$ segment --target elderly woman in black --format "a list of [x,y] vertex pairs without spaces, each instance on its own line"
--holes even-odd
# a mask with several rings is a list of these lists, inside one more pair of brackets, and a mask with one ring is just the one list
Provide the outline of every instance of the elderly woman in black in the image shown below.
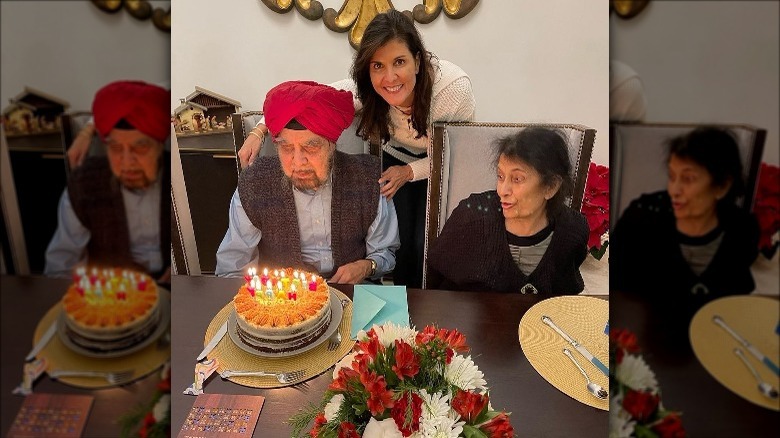
[[759,231],[755,217],[737,206],[735,201],[744,191],[741,165],[738,147],[732,133],[721,129],[704,127],[670,140],[667,159],[668,175],[667,190],[643,195],[632,202],[623,214],[611,234],[611,289],[624,292],[636,292],[647,300],[676,304],[676,308],[688,314],[710,300],[727,295],[749,293],[755,288],[750,268],[757,255]]
[[497,176],[496,190],[472,195],[460,203],[446,223],[440,235],[431,246],[429,257],[429,280],[426,287],[437,289],[494,291],[536,294],[550,296],[580,293],[585,286],[579,269],[587,254],[588,226],[583,215],[567,207],[564,202],[571,192],[570,164],[566,140],[559,131],[533,127],[498,140],[495,161]]

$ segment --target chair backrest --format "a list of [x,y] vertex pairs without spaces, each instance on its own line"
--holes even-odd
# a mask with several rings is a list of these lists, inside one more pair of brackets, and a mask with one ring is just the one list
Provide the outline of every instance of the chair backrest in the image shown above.
[[[610,223],[614,226],[629,203],[644,193],[649,193],[665,189],[667,184],[666,158],[668,141],[673,138],[688,133],[702,124],[663,123],[616,123],[610,125],[610,157],[612,164],[611,170]],[[738,205],[748,211],[752,209],[756,188],[756,182],[766,135],[766,130],[747,125],[735,124],[716,124],[711,126],[728,129],[735,135],[739,147],[746,190],[745,196],[737,201]]]
[[[79,111],[77,112],[66,113],[61,115],[61,136],[63,152],[65,153],[65,162],[66,176],[68,176],[71,170],[67,157],[67,153],[77,135],[92,118],[92,112]],[[93,138],[87,155],[95,153],[99,150],[99,141]]]
[[[234,143],[236,152],[237,170],[240,174],[241,168],[238,156],[238,152],[249,133],[263,117],[263,111],[247,111],[239,113],[233,113],[232,118]],[[370,153],[375,155],[380,156],[381,149],[376,145],[364,140],[356,135],[357,121],[357,117],[350,126],[342,134],[337,141],[337,150],[352,154]],[[270,135],[266,135],[260,152],[260,156],[271,156],[277,154],[276,147],[274,146]]]
[[564,133],[568,141],[570,162],[572,166],[573,196],[566,202],[568,206],[578,211],[581,207],[590,160],[595,139],[595,129],[574,124],[513,123],[462,122],[434,123],[431,151],[431,173],[428,189],[428,205],[426,215],[426,231],[424,251],[423,288],[427,277],[427,255],[429,246],[442,230],[446,221],[460,202],[471,194],[495,189],[496,185],[495,171],[493,164],[495,141],[499,138],[516,133],[528,127],[541,127],[560,130]]
[[173,273],[181,275],[200,275],[201,271],[197,247],[183,172],[182,164],[176,134],[171,126],[171,199],[171,263]]

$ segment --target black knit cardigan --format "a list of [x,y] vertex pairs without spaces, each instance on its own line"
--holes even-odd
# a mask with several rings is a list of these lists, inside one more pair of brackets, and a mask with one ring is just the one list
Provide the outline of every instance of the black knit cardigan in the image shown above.
[[427,288],[432,289],[492,291],[518,293],[522,291],[532,293],[534,289],[542,296],[572,295],[580,293],[585,286],[579,269],[587,254],[588,226],[583,214],[564,207],[551,221],[554,231],[549,245],[536,269],[529,275],[525,275],[513,260],[507,240],[505,222],[496,190],[471,195],[460,203],[447,221],[439,237],[432,244],[429,252]]

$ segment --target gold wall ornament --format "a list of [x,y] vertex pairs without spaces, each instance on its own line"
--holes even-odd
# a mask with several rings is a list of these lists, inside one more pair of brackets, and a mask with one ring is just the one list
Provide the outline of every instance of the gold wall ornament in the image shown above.
[[634,17],[644,10],[650,0],[610,0],[610,12],[614,11],[618,17],[625,19],[629,19]]
[[171,8],[169,7],[167,11],[162,8],[153,8],[149,1],[145,0],[90,0],[96,7],[105,12],[113,14],[124,8],[133,17],[141,21],[151,19],[155,27],[164,32],[170,33],[171,19]]
[[[287,13],[294,7],[306,18],[313,21],[322,18],[325,25],[330,30],[341,33],[349,31],[349,41],[352,47],[357,49],[367,26],[376,15],[395,8],[390,0],[345,0],[338,11],[332,8],[323,9],[322,3],[315,0],[260,0],[271,10],[278,13]],[[423,0],[421,4],[415,5],[412,12],[404,9],[403,13],[419,23],[426,24],[431,22],[438,17],[442,9],[449,18],[456,19],[462,18],[474,9],[479,0]]]

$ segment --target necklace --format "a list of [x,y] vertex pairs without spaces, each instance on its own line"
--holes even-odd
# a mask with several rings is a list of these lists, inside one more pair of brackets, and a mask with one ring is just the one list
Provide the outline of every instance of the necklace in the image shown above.
[[406,108],[401,107],[397,106],[393,106],[393,107],[406,117],[407,125],[409,131],[413,131],[412,120],[412,110],[411,106]]

